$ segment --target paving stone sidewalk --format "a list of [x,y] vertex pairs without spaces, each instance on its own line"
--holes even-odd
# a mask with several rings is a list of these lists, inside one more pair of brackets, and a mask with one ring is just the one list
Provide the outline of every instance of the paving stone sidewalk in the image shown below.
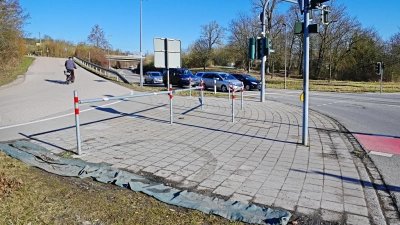
[[[224,98],[206,97],[202,111],[197,97],[173,97],[173,125],[169,119],[169,102],[167,96],[156,96],[130,99],[112,108],[98,108],[88,113],[80,113],[82,149],[81,159],[90,162],[104,162],[119,168],[140,174],[151,175],[166,183],[170,183],[179,188],[238,201],[254,203],[269,207],[286,209],[292,212],[321,216],[323,220],[334,221],[347,221],[347,224],[378,224],[380,213],[371,212],[371,203],[366,196],[367,190],[363,186],[363,182],[370,182],[363,175],[363,166],[352,153],[352,146],[335,122],[324,115],[309,111],[309,147],[301,145],[302,108],[269,101],[262,103],[255,99],[246,99],[243,111],[239,100],[235,100],[235,123],[231,120],[231,102]],[[31,136],[39,144],[55,153],[61,153],[64,149],[76,151],[76,140],[74,127]],[[93,121],[93,114],[108,115],[108,119]]]

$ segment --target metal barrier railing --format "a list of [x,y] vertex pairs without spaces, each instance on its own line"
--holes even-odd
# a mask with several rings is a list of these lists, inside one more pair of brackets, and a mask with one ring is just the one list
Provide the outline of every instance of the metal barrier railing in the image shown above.
[[75,89],[74,94],[74,104],[75,112],[76,132],[78,155],[81,155],[81,143],[80,132],[79,109],[79,104],[98,102],[113,100],[123,100],[129,98],[131,98],[149,96],[164,94],[168,94],[170,99],[170,124],[173,124],[173,118],[172,103],[173,93],[179,93],[177,92],[196,90],[201,90],[201,110],[203,110],[204,99],[203,96],[204,89],[199,87],[200,88],[180,89],[173,90],[171,85],[170,85],[170,87],[168,91],[156,92],[150,93],[146,93],[131,95],[120,96],[112,97],[98,98],[82,100],[79,100],[77,91]]
[[116,71],[102,67],[100,66],[87,61],[76,56],[74,56],[74,61],[78,63],[81,66],[83,66],[94,70],[100,74],[103,75],[108,76],[112,75],[115,76],[118,82],[120,78],[124,83],[128,83],[129,85],[129,81],[123,76]]
[[[173,93],[176,93],[184,91],[188,91],[191,93],[192,90],[201,90],[201,110],[203,110],[204,100],[204,84],[202,79],[201,81],[200,87],[194,88],[190,87],[189,89],[177,89],[173,90],[171,84],[168,91],[155,92],[151,93],[144,93],[132,95],[128,95],[112,97],[96,98],[83,100],[79,100],[77,90],[74,91],[74,106],[75,112],[76,134],[78,155],[81,155],[81,144],[80,131],[79,108],[79,104],[98,102],[113,100],[122,100],[130,98],[149,96],[159,95],[164,94],[168,94],[170,101],[170,124],[173,124],[173,105],[172,103]],[[232,89],[232,92],[229,92],[229,97],[232,101],[231,108],[232,106],[232,112],[231,114],[232,118],[232,122],[234,122],[235,114],[234,115],[235,107],[234,101],[235,97],[235,89]],[[241,110],[243,110],[244,90],[242,82],[241,93]]]

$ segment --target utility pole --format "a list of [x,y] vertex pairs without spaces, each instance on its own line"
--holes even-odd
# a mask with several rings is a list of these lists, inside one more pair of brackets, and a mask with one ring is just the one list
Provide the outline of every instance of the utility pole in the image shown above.
[[284,23],[283,24],[285,28],[285,32],[284,45],[284,89],[286,89],[286,80],[287,74],[286,67],[287,69],[286,64],[286,53],[287,37],[287,25],[288,24]]
[[[260,100],[261,102],[265,102],[265,90],[266,86],[265,79],[265,72],[266,54],[265,49],[266,48],[262,47],[261,66],[261,77],[262,81],[260,82],[262,83],[260,95]],[[265,14],[266,8],[269,3],[269,0],[267,0],[264,5],[263,8],[263,10],[261,14],[262,30],[262,46],[265,46],[265,41],[266,43],[265,36],[266,38],[265,20],[266,16]]]
[[138,0],[140,1],[140,86],[143,87],[143,63],[142,46],[142,0]]
[[303,93],[304,97],[303,106],[303,114],[302,139],[302,144],[307,146],[308,144],[308,122],[309,100],[309,45],[310,41],[309,36],[309,9],[310,5],[308,0],[304,0],[304,25],[303,29],[304,33],[304,51],[303,49],[304,54],[304,58],[303,75]]
[[42,51],[41,40],[41,36],[39,31],[39,40],[40,40],[39,44],[40,48],[40,52],[41,54],[40,55],[42,56]]

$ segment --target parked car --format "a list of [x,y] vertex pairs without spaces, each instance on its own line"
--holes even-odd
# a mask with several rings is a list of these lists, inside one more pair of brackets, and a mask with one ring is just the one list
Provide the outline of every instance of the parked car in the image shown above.
[[201,78],[204,73],[205,72],[198,72],[194,75],[197,77]]
[[243,82],[245,90],[248,91],[252,89],[256,89],[261,90],[260,80],[259,80],[252,76],[247,74],[232,74],[232,76],[233,76],[240,81]]
[[[175,85],[177,85],[182,88],[184,86],[188,86],[190,82],[190,78],[191,80],[191,84],[193,87],[199,85],[199,81],[198,77],[194,76],[192,72],[189,69],[185,68],[169,68],[169,80],[170,84]],[[168,84],[167,69],[163,69],[163,82],[166,88]]]
[[153,84],[163,83],[163,77],[161,72],[155,71],[148,71],[144,76],[144,83],[148,83]]
[[234,88],[236,92],[237,91],[241,90],[241,82],[235,78],[235,77],[228,73],[222,72],[204,72],[202,79],[204,83],[204,89],[206,90],[209,88],[214,88],[214,79],[216,84],[216,89],[221,91],[223,92],[227,92],[228,90],[228,85],[232,88]]

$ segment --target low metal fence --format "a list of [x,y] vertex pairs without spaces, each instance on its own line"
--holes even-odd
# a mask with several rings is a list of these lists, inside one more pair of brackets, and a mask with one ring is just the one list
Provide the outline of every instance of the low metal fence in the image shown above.
[[117,81],[121,80],[125,83],[129,83],[129,82],[125,77],[114,70],[105,68],[95,64],[87,61],[76,56],[74,56],[74,61],[80,65],[81,66],[88,68],[97,72],[101,75],[108,76],[108,77],[112,76],[116,78]]
[[[74,94],[74,103],[75,117],[76,135],[77,143],[78,155],[81,155],[82,151],[81,150],[80,125],[79,114],[80,114],[79,109],[79,104],[98,102],[113,100],[122,100],[132,98],[150,96],[166,94],[169,95],[170,103],[170,124],[173,124],[173,93],[176,93],[184,91],[200,90],[201,94],[201,98],[200,102],[201,110],[203,110],[204,100],[204,84],[202,80],[200,87],[195,88],[183,89],[177,89],[173,90],[171,84],[168,91],[155,92],[151,93],[144,93],[132,95],[128,95],[112,97],[95,98],[91,99],[79,100],[78,93],[75,89]],[[232,93],[232,97],[230,93],[228,98],[233,100],[231,105],[232,109],[232,122],[234,122],[234,118],[235,116],[234,112],[235,108],[235,91],[233,88]],[[243,110],[244,98],[243,92],[244,88],[242,83],[241,96],[241,110]]]

